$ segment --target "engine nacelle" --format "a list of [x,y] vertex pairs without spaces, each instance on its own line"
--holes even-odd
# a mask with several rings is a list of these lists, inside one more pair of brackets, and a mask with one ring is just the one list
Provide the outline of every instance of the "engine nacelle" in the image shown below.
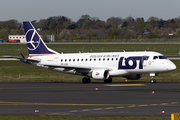
[[92,73],[89,74],[92,74],[88,76],[94,78],[92,79],[100,80],[104,80],[109,78],[109,71],[107,70],[102,70],[104,69],[100,70],[93,70]]
[[137,80],[141,78],[142,74],[129,74],[131,75],[123,76],[124,77],[130,80]]

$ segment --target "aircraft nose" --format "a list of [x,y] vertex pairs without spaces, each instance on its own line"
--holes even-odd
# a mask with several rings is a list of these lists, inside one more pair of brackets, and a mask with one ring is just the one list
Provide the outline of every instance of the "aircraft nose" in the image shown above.
[[176,69],[177,68],[175,64],[172,62],[171,61],[168,67],[169,68],[167,69],[172,71]]

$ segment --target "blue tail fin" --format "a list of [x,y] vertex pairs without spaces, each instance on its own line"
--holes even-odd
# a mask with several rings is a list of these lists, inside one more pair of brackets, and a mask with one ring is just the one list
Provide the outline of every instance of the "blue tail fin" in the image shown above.
[[29,57],[38,56],[50,55],[55,54],[60,54],[48,48],[38,33],[30,22],[23,22],[25,34],[27,43],[27,45],[29,53]]

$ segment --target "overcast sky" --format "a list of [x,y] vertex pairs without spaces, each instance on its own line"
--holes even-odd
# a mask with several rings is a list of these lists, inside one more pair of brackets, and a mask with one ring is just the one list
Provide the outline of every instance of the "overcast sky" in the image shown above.
[[92,17],[97,17],[101,20],[107,21],[106,20],[110,17],[120,17],[125,18],[129,16],[132,16],[133,18],[142,17],[146,20],[150,17],[152,16],[164,19],[165,20],[174,18],[180,16],[180,0],[0,0],[0,21],[15,19],[19,21],[19,22],[36,20],[45,19],[52,16],[65,16],[70,18],[74,21],[76,22],[81,16],[87,14],[91,16]]

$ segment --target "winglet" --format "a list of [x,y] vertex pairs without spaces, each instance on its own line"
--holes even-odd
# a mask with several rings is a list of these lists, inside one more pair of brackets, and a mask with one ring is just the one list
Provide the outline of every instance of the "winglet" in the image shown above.
[[26,59],[22,53],[21,54],[21,55],[25,63],[29,63],[27,59]]

